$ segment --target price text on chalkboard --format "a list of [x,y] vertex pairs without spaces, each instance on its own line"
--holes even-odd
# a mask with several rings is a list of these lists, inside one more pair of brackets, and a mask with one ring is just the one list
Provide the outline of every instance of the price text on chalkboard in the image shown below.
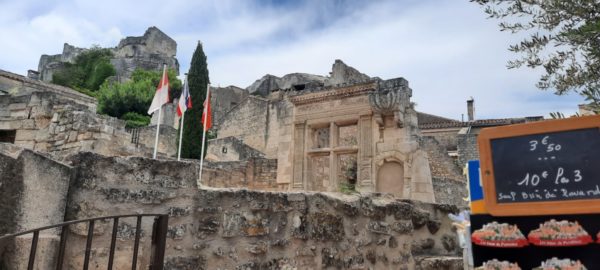
[[568,200],[593,199],[600,199],[600,129],[596,128],[585,129],[497,139],[491,140],[497,202],[503,203]]
[[587,116],[497,127],[484,129],[479,133],[478,139],[485,206],[490,214],[497,216],[600,213],[600,116]]

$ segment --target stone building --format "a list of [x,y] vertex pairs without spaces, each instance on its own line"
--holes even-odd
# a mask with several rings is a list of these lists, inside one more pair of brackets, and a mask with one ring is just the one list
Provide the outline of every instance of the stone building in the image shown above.
[[[124,81],[130,78],[132,72],[137,68],[141,68],[147,70],[153,70],[162,71],[164,64],[173,69],[179,72],[179,63],[175,57],[177,49],[177,45],[175,41],[156,27],[151,27],[146,30],[143,36],[129,37],[122,39],[116,47],[110,48],[113,53],[111,64],[115,67],[118,81]],[[80,48],[65,43],[61,54],[51,55],[41,55],[37,72],[29,71],[29,77],[48,82],[52,81],[53,74],[64,67],[65,63],[73,63],[78,55],[88,49]]]
[[532,116],[511,118],[479,119],[475,119],[475,102],[472,98],[467,101],[467,121],[460,121],[421,113],[419,120],[419,127],[423,136],[432,138],[439,142],[443,149],[447,154],[455,159],[459,167],[464,167],[469,160],[475,160],[479,159],[479,155],[477,145],[477,137],[482,128],[517,124],[540,121],[544,120],[543,116]]
[[[296,73],[279,78],[271,75],[263,77],[248,88],[249,95],[226,113],[221,112],[218,105],[213,105],[215,113],[224,115],[217,123],[217,138],[209,142],[207,159],[214,162],[234,162],[243,159],[247,152],[259,152],[264,158],[277,160],[276,184],[279,190],[304,190],[336,192],[348,187],[355,187],[357,191],[394,193],[400,197],[429,201],[435,201],[431,172],[427,153],[423,148],[417,120],[418,115],[410,101],[413,92],[404,78],[385,80],[370,78],[336,59],[329,77]],[[218,102],[219,94],[216,90],[212,103]]]

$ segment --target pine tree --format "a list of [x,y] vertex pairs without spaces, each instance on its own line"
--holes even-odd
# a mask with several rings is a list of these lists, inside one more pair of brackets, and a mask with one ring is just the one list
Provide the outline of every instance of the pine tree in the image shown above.
[[199,159],[201,156],[201,148],[203,137],[203,126],[201,122],[203,107],[203,103],[206,97],[207,85],[210,83],[207,65],[207,59],[202,47],[202,43],[199,41],[192,58],[190,68],[188,74],[188,80],[190,95],[192,99],[192,108],[185,112],[183,137],[181,155],[184,158],[188,158]]

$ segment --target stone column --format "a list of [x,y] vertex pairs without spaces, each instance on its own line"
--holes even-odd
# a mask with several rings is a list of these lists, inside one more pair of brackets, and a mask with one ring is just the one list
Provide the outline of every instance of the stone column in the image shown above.
[[300,190],[304,189],[304,168],[305,152],[304,154],[305,146],[305,138],[306,124],[303,120],[303,122],[295,123],[294,127],[293,150],[294,148],[293,157],[293,170],[292,189],[296,190]]
[[[330,160],[329,168],[330,168],[329,176],[329,180],[330,184],[327,191],[335,192],[340,190],[339,181],[337,174],[338,166],[337,162],[338,158],[337,159],[337,154],[331,151],[329,156]],[[334,149],[338,144],[338,128],[335,123],[331,122],[330,125],[330,137],[329,148]]]
[[358,157],[358,179],[357,183],[359,191],[373,191],[374,181],[372,173],[373,143],[372,119],[372,115],[368,114],[369,115],[361,115],[359,118],[359,123],[360,137]]

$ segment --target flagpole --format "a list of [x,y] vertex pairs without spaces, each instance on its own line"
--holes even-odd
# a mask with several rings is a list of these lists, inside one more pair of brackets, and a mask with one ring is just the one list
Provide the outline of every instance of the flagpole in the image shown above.
[[153,156],[153,159],[156,159],[157,153],[158,143],[159,133],[161,118],[162,104],[160,108],[158,111],[158,117],[156,133],[155,140]]
[[185,112],[182,113],[182,114],[180,126],[180,134],[179,143],[178,152],[178,156],[177,160],[180,161],[181,155],[182,138],[183,134],[183,130],[184,120]]
[[[184,121],[185,111],[182,112],[180,127],[180,134],[178,150],[178,156],[177,160],[180,161],[181,153],[182,140],[183,132]],[[185,91],[185,88],[187,84],[187,72],[185,77],[184,83],[185,83],[183,91]],[[181,103],[181,99],[180,101],[179,99],[179,103]],[[183,97],[183,94],[181,98],[180,96],[180,99]],[[186,102],[186,107],[187,105],[187,100]]]
[[[203,134],[202,138],[201,155],[200,165],[199,180],[200,184],[202,181],[202,175],[204,156],[204,151],[206,139],[205,137],[206,135],[206,123],[209,116],[207,111],[203,120]],[[210,97],[209,92],[210,94],[210,84],[207,84],[207,95],[205,95],[209,98]],[[205,105],[209,106],[210,100],[207,100],[207,104]],[[206,110],[206,106],[204,106],[203,110]]]

